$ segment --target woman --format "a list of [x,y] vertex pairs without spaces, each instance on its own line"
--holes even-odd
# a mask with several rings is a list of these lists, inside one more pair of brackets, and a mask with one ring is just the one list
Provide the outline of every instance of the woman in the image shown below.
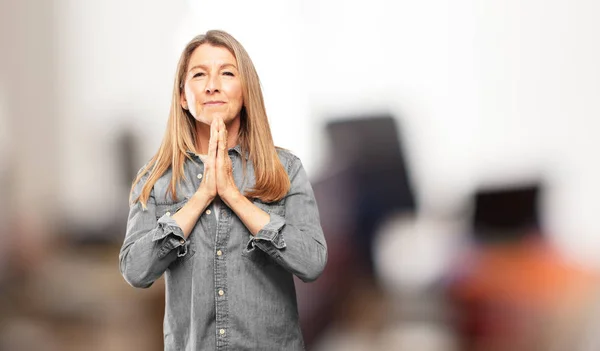
[[126,281],[134,287],[147,288],[164,273],[166,290],[166,306],[164,324],[164,350],[303,350],[303,341],[299,324],[293,274],[306,282],[316,280],[327,262],[327,250],[312,189],[300,160],[290,152],[274,147],[268,123],[257,73],[246,51],[232,36],[222,31],[210,31],[189,42],[182,54],[177,69],[167,130],[158,152],[140,171],[133,184],[126,236],[120,252],[120,269]]

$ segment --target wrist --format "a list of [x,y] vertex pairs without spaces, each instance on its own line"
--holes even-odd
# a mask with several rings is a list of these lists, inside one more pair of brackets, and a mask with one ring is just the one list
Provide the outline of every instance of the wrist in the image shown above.
[[204,207],[208,206],[209,203],[213,201],[216,196],[216,194],[212,194],[205,190],[200,188],[196,191],[192,197],[201,204],[205,205]]
[[221,195],[221,198],[225,203],[228,207],[233,208],[235,205],[237,203],[244,197],[237,188],[226,192],[225,193]]

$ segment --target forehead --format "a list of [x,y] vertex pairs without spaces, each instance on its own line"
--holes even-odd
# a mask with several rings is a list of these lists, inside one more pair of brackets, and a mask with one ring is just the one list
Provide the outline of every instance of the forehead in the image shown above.
[[231,64],[236,65],[236,60],[232,53],[227,49],[223,47],[218,46],[214,46],[210,44],[202,44],[193,51],[190,60],[188,67],[192,67],[196,65],[214,65]]

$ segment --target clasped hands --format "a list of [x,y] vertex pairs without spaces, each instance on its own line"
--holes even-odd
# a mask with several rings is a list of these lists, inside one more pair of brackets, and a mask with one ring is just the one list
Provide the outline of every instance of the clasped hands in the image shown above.
[[235,198],[241,195],[234,181],[232,169],[232,164],[228,154],[227,139],[227,130],[224,122],[221,117],[214,118],[210,126],[210,136],[207,156],[204,162],[204,172],[201,183],[197,191],[207,197],[211,201],[218,195],[225,204],[229,205]]

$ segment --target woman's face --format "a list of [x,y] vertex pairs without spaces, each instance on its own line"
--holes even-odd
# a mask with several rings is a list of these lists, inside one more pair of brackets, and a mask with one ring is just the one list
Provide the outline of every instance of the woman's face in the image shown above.
[[209,44],[202,44],[192,52],[184,80],[184,92],[181,97],[181,104],[183,108],[188,110],[197,121],[210,125],[213,119],[220,116],[226,124],[239,117],[240,112],[243,105],[243,98],[241,82],[239,76],[236,59],[226,48],[213,46]]

